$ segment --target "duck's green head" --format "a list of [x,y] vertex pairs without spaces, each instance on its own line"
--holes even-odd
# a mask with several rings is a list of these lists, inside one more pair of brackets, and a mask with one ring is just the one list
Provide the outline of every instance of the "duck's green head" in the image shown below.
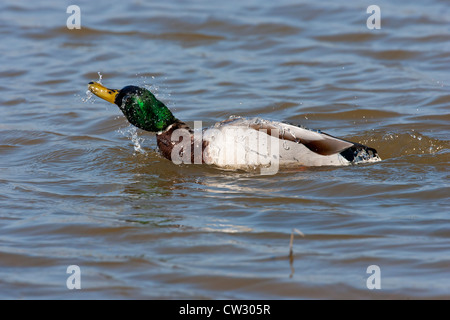
[[97,96],[111,103],[115,104],[119,107],[130,123],[139,128],[147,131],[156,132],[162,131],[175,122],[176,119],[168,108],[160,101],[147,89],[135,86],[127,86],[120,90],[106,88],[102,84],[95,82],[90,82],[88,86],[89,90]]

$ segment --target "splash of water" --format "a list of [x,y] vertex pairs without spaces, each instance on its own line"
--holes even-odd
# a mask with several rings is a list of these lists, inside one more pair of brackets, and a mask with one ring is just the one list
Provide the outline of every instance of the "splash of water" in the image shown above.
[[133,143],[134,151],[135,151],[134,155],[139,154],[144,154],[148,153],[142,148],[142,145],[145,140],[144,138],[139,136],[137,128],[131,125],[125,129],[118,129],[119,134],[120,133],[124,136],[130,139]]
[[81,98],[81,99],[83,103],[92,102],[91,100],[94,95],[90,90],[86,90],[85,94],[87,95],[83,98]]
[[99,80],[97,82],[101,84],[102,84],[102,76],[100,72],[97,72],[99,77]]
[[430,137],[412,129],[406,132],[386,132],[380,137],[374,138],[375,144],[379,144],[376,149],[386,155],[385,158],[396,158],[401,156],[414,155],[435,155],[444,149],[447,149],[450,144],[448,141]]
[[[86,90],[85,94],[87,95],[85,97],[81,99],[83,103],[90,102],[94,102],[93,96],[94,98],[95,96],[90,90]],[[98,81],[95,82],[102,84],[102,76],[100,72],[97,72],[99,77]]]

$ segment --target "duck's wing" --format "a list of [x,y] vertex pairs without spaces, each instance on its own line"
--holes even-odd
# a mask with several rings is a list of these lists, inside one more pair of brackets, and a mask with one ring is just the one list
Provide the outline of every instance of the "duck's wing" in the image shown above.
[[355,145],[353,143],[340,139],[339,139],[324,133],[314,131],[296,126],[283,123],[268,123],[264,125],[256,125],[250,126],[256,130],[267,130],[267,135],[272,135],[273,129],[278,131],[274,134],[278,134],[279,139],[302,144],[310,150],[318,154],[326,156],[339,153]]
[[284,140],[302,144],[310,150],[315,153],[326,156],[337,154],[356,145],[355,143],[334,137],[325,133],[320,132],[285,123],[272,121],[263,120],[258,118],[249,119],[239,118],[233,121],[225,122],[227,125],[251,128],[258,131],[263,131],[272,136],[277,136],[280,140]]
[[[269,159],[274,159],[284,166],[300,165],[305,166],[337,166],[382,160],[378,156],[376,150],[363,145],[334,137],[324,133],[285,123],[265,120],[258,118],[247,119],[238,117],[217,123],[214,127],[220,133],[216,136],[213,134],[206,138],[208,145],[207,153],[211,163],[232,167],[235,161],[240,161],[246,164],[253,164],[257,165]],[[234,154],[233,150],[240,150]]]

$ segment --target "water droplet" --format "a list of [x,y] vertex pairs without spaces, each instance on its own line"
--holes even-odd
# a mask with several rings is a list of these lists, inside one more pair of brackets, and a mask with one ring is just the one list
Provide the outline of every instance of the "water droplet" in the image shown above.
[[119,129],[118,132],[125,136],[125,137],[130,138],[133,143],[133,145],[135,153],[146,154],[146,152],[141,146],[145,139],[138,136],[138,132],[136,127],[135,127],[131,125],[125,130],[123,130]]

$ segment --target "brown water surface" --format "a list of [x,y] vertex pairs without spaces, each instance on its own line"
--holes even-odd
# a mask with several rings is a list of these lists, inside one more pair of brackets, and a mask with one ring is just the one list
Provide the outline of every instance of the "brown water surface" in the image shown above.
[[[366,25],[368,1],[205,1],[123,2],[113,5],[103,0],[81,3],[81,30],[66,28],[68,1],[2,1],[0,5],[0,299],[75,299],[79,298],[220,299],[295,299],[450,298],[449,137],[450,109],[450,11],[447,0],[377,2],[381,9],[381,30],[369,30]],[[183,121],[202,121],[205,127],[234,115],[289,121],[375,147],[384,161],[374,164],[337,168],[307,168],[264,177],[256,173],[224,171],[198,165],[176,165],[158,156],[154,134],[132,129],[116,107],[86,95],[87,82],[98,79],[101,72],[103,84],[117,88],[132,84],[149,87]],[[67,290],[67,266],[80,266],[82,290]],[[381,289],[368,290],[368,266],[377,264],[381,271]],[[289,257],[289,240],[293,227],[306,234],[294,238],[292,266]]]

